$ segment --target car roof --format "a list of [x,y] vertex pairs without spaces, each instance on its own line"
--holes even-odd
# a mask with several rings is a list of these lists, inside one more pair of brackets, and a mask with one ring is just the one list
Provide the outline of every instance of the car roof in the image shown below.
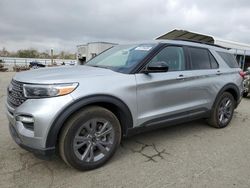
[[231,53],[228,49],[221,46],[220,46],[213,44],[207,44],[194,41],[182,40],[160,40],[159,43],[163,44],[167,44],[184,45],[194,47],[198,47],[203,48],[212,49],[217,51]]
[[224,52],[229,53],[233,53],[226,48],[225,47],[210,43],[202,43],[198,41],[182,40],[177,39],[175,40],[160,40],[148,41],[140,43],[137,43],[137,45],[155,44],[165,44],[182,45],[194,47],[198,47],[203,48],[212,49],[216,51]]

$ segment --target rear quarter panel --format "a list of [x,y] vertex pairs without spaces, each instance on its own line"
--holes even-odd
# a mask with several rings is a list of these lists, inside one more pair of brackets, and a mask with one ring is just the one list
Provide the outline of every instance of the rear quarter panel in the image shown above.
[[[217,80],[213,80],[217,83],[218,83],[218,88],[214,87],[214,92],[218,92],[217,93],[226,85],[229,84],[233,84],[237,86],[239,90],[240,94],[242,94],[243,90],[243,80],[239,73],[242,70],[239,68],[230,68],[227,64],[222,58],[216,51],[217,50],[210,49],[210,51],[216,59],[219,64],[219,69],[221,73],[222,74],[218,76]],[[228,53],[228,51],[224,50],[224,51]],[[210,102],[213,104],[213,101]],[[213,100],[215,100],[214,98]]]

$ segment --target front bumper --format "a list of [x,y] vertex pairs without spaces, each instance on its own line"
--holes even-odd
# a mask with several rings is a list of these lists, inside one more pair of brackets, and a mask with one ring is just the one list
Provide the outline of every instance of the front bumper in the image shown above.
[[55,148],[38,149],[34,148],[28,146],[23,144],[18,134],[13,126],[14,125],[9,124],[9,130],[11,135],[13,139],[16,143],[17,144],[22,148],[33,153],[37,155],[46,156],[53,156],[55,153]]
[[[53,123],[57,116],[61,113],[62,109],[73,101],[72,95],[65,95],[65,96],[49,98],[39,99],[30,99],[26,100],[23,104],[16,108],[11,107],[7,102],[6,105],[6,111],[7,117],[9,121],[9,127],[10,133],[15,142],[20,146],[25,149],[39,155],[48,156],[55,154],[55,146],[46,149],[47,136],[50,129],[53,125]],[[21,116],[26,116],[33,117],[34,121],[32,127],[28,127],[21,121],[17,120],[17,116]]]

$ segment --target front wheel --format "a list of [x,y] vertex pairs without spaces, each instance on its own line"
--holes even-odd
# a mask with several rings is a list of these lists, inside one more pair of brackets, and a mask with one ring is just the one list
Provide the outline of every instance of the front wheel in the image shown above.
[[215,103],[211,113],[211,117],[208,120],[209,125],[210,125],[217,128],[223,128],[227,126],[230,122],[233,116],[234,111],[236,103],[234,98],[230,93],[226,92],[224,92],[220,97],[219,96],[215,102]]
[[106,109],[98,106],[93,106],[95,107],[90,107],[78,112],[69,119],[66,123],[64,127],[60,136],[59,142],[59,146],[60,154],[63,160],[69,165],[79,170],[89,170],[97,168],[101,166],[109,160],[112,156],[116,150],[120,143],[121,137],[121,129],[119,121],[113,113]]

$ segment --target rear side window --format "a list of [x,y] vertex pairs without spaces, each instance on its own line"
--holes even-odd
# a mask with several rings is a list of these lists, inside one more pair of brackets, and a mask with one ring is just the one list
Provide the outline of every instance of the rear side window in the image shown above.
[[191,60],[192,70],[212,69],[214,69],[218,68],[218,64],[215,59],[212,55],[207,49],[195,48],[189,48],[189,51]]
[[216,69],[220,67],[219,66],[216,60],[213,55],[209,52],[209,54],[211,66],[212,69]]
[[239,68],[239,66],[236,60],[236,59],[233,54],[228,53],[224,52],[217,52],[227,64],[230,68]]

